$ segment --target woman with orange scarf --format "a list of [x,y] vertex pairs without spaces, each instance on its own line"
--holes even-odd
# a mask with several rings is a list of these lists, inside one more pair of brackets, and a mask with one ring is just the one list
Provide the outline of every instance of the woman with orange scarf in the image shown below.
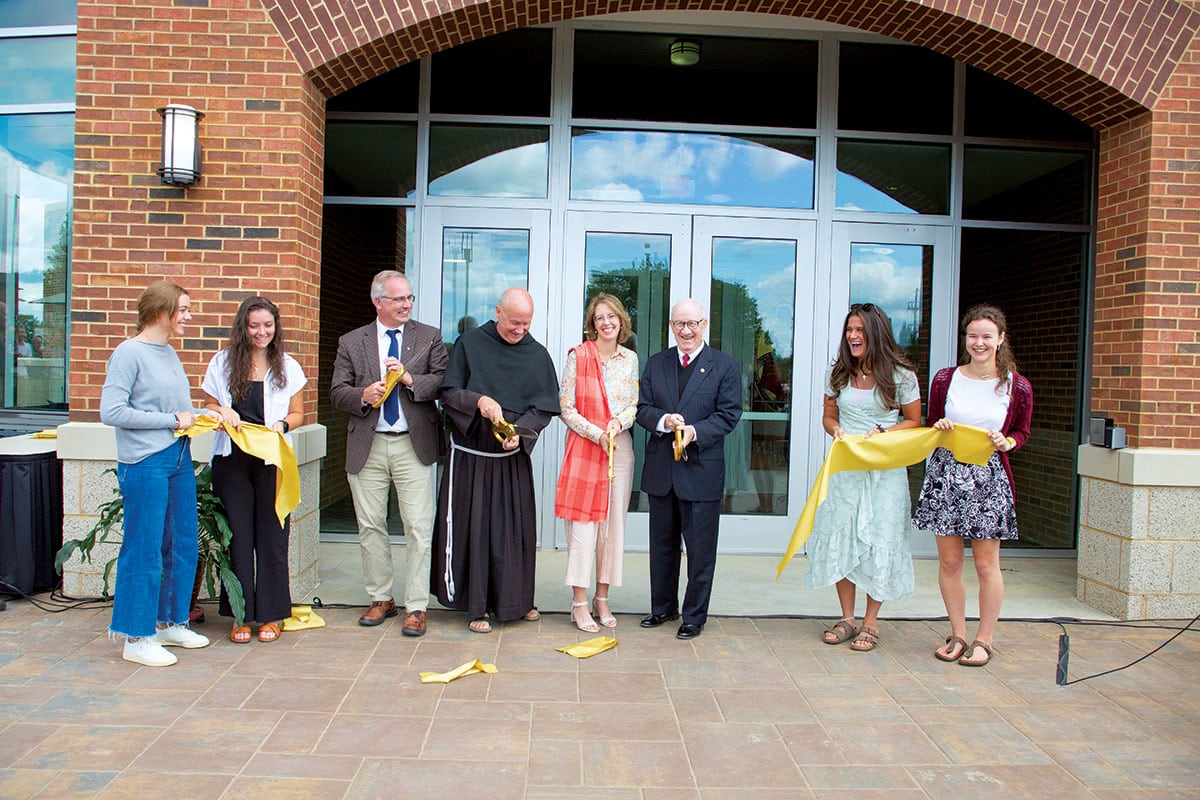
[[573,588],[572,620],[579,630],[593,634],[600,629],[588,608],[587,589],[595,560],[596,590],[592,606],[602,625],[611,629],[618,624],[608,605],[608,588],[622,584],[624,527],[632,484],[634,460],[630,430],[635,420],[638,391],[638,359],[636,353],[619,345],[631,336],[631,320],[622,302],[614,296],[602,292],[591,300],[586,312],[585,341],[569,352],[560,391],[561,417],[570,429],[556,493],[555,514],[566,522],[568,556],[565,583]]

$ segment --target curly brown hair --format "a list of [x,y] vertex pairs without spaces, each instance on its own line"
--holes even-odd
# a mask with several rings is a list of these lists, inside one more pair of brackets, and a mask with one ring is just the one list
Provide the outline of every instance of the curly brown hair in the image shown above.
[[[915,371],[914,367],[895,341],[890,321],[883,309],[873,303],[853,304],[844,320],[838,355],[834,362],[830,379],[832,388],[836,394],[849,383],[853,374],[858,371],[869,371],[875,380],[879,398],[887,409],[900,409],[896,396],[895,372],[899,366]],[[845,332],[852,317],[857,317],[862,321],[866,340],[865,357],[860,360],[853,356],[846,341]]]
[[229,387],[234,403],[244,399],[250,383],[253,370],[252,360],[254,345],[248,333],[249,315],[256,310],[266,310],[273,315],[275,326],[274,337],[266,348],[268,364],[272,377],[272,384],[280,390],[287,384],[284,365],[284,336],[278,307],[265,297],[253,296],[243,300],[235,315],[227,345],[228,352],[226,366]]

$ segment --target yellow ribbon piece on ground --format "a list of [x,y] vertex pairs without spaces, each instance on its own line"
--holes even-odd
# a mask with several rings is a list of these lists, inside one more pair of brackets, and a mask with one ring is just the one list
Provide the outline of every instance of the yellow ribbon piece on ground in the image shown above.
[[907,467],[923,460],[939,446],[950,450],[959,462],[980,465],[987,464],[995,448],[983,429],[960,424],[948,432],[929,427],[900,430],[865,438],[861,435],[848,435],[834,442],[813,486],[795,527],[789,544],[777,568],[777,580],[796,553],[811,534],[817,509],[827,498],[829,477],[843,471],[880,470]]
[[614,637],[601,636],[571,645],[557,648],[555,649],[559,652],[565,653],[579,659],[590,657],[614,648],[618,642]]
[[324,619],[312,611],[311,606],[303,605],[301,606],[292,606],[290,618],[283,620],[283,631],[293,631],[326,627]]
[[385,389],[383,394],[377,402],[370,404],[374,408],[379,408],[384,402],[396,386],[406,371],[402,368],[397,370],[389,370],[384,377]]
[[[300,498],[300,480],[294,451],[283,434],[265,426],[249,423],[242,423],[239,429],[225,428],[233,443],[246,453],[277,467],[274,508],[281,526],[285,524],[286,517],[299,506]],[[220,421],[208,415],[197,415],[192,426],[184,430],[176,431],[175,435],[192,437],[219,428]]]
[[480,673],[495,674],[499,672],[494,664],[484,664],[480,659],[476,659],[472,662],[466,663],[453,670],[444,673],[424,672],[418,674],[422,683],[448,683],[466,675]]
[[31,435],[33,439],[58,439],[57,428],[52,429],[48,429],[36,432]]

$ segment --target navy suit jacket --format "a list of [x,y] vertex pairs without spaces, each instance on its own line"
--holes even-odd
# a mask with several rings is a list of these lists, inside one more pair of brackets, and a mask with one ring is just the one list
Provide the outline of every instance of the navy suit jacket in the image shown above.
[[[649,431],[640,488],[652,496],[666,496],[672,489],[680,499],[688,501],[716,501],[721,499],[725,484],[724,437],[734,429],[742,414],[740,368],[732,357],[706,344],[689,368],[692,374],[681,397],[679,391],[679,365],[677,347],[671,347],[652,356],[648,361],[641,378],[637,416],[637,422]],[[674,432],[659,434],[656,429],[659,421],[666,413],[681,413],[687,423],[696,427],[696,440],[687,447],[687,461],[673,459]]]

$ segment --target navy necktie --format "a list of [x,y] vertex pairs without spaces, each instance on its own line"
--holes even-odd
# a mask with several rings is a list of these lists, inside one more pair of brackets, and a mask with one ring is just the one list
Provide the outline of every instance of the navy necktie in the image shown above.
[[[390,425],[394,425],[399,420],[399,389],[393,389],[384,402],[383,411],[384,420]],[[385,332],[391,339],[387,356],[399,359],[399,345],[398,341],[399,329],[390,329]]]

